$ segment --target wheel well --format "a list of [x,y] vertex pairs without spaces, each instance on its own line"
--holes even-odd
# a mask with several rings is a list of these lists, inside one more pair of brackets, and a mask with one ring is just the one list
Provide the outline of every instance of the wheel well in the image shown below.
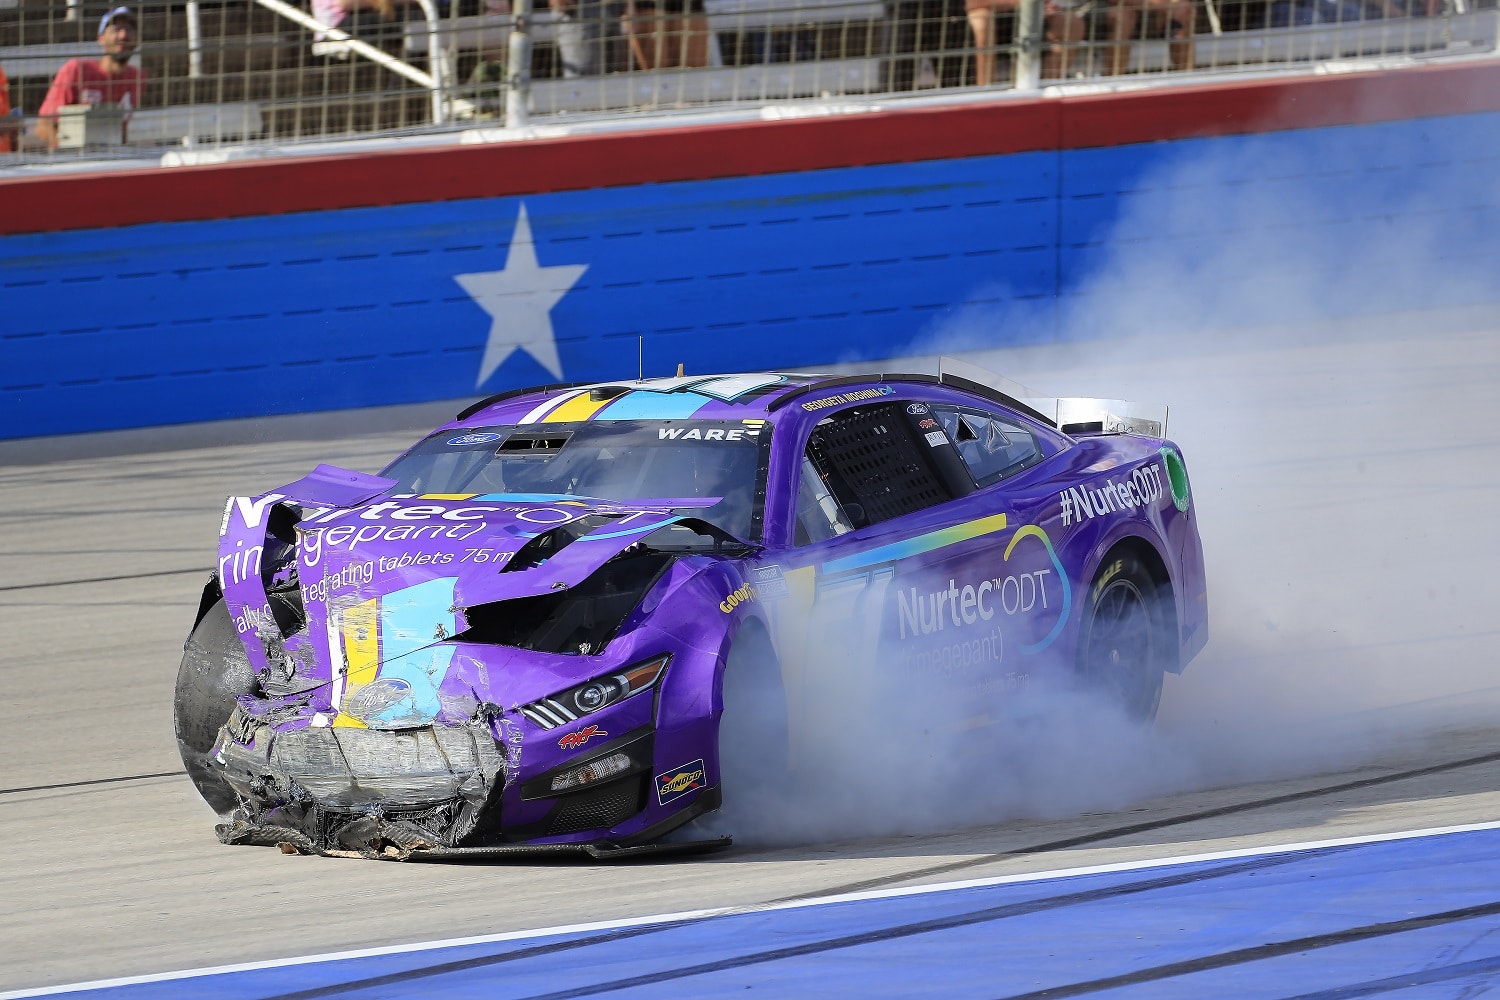
[[731,652],[737,643],[756,642],[763,642],[765,650],[779,663],[779,658],[769,629],[765,623],[758,618],[747,617],[729,637],[723,647],[721,658],[727,669]]
[[[785,782],[790,750],[788,703],[775,647],[766,624],[753,618],[745,620],[734,634],[722,674],[722,713],[718,734],[718,752],[721,784],[727,787],[741,785],[772,791]],[[736,651],[749,655],[745,661],[729,662]]]
[[1129,536],[1118,541],[1111,547],[1100,561],[1099,566],[1105,566],[1118,555],[1132,555],[1148,569],[1155,583],[1170,586],[1170,577],[1164,563],[1155,547],[1146,540],[1138,536]]
[[[1147,540],[1138,536],[1129,536],[1115,543],[1105,554],[1098,566],[1108,566],[1117,556],[1128,555],[1134,558],[1146,568],[1157,588],[1161,606],[1165,612],[1171,636],[1180,644],[1180,632],[1178,623],[1175,590],[1165,563],[1156,548]],[[1172,672],[1179,672],[1181,668],[1179,664]]]
[[193,629],[197,628],[215,604],[223,598],[222,590],[216,573],[212,574],[209,578],[202,592],[198,609],[193,625]]

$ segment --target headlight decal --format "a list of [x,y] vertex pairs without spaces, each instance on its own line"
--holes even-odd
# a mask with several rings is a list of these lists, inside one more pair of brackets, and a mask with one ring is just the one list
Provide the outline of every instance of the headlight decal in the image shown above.
[[668,653],[619,672],[598,677],[554,695],[522,706],[521,711],[526,718],[545,730],[550,730],[576,721],[585,716],[652,688],[664,673],[671,658]]

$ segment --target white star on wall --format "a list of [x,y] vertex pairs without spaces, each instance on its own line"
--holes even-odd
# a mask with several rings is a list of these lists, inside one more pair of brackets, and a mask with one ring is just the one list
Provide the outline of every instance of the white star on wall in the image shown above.
[[492,321],[475,388],[480,388],[506,359],[518,349],[523,350],[560,380],[563,374],[549,311],[570,291],[589,265],[539,266],[524,202],[520,208],[504,269],[497,271],[455,275],[454,280],[491,316]]

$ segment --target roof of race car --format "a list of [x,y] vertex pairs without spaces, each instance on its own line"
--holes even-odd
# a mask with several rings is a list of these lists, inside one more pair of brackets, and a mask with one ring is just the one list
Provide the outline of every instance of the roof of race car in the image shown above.
[[801,408],[810,411],[890,394],[889,382],[935,383],[972,392],[1052,424],[1052,420],[1021,401],[987,385],[947,373],[941,375],[868,373],[846,376],[820,374],[767,372],[659,378],[627,381],[543,386],[509,391],[482,399],[458,414],[452,426],[578,422],[595,420],[762,419],[797,398],[824,391],[835,394],[804,401]]
[[[562,386],[546,386],[504,393],[480,401],[458,415],[457,420],[464,423],[502,423],[509,424],[550,423],[596,420],[661,419],[738,419],[766,416],[779,398],[832,378],[827,375],[791,373],[753,373],[660,378]],[[871,375],[860,380],[878,381],[881,376]]]

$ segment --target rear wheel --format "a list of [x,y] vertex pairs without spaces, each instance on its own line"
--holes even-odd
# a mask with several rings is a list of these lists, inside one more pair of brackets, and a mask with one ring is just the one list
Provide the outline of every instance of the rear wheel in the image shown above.
[[1175,647],[1169,605],[1170,587],[1158,584],[1146,566],[1132,553],[1116,553],[1107,558],[1090,587],[1088,604],[1081,624],[1078,654],[1078,675],[1085,685],[1106,695],[1134,719],[1147,723],[1155,717],[1161,696],[1164,672]]
[[217,813],[226,814],[237,805],[236,797],[213,764],[209,756],[217,740],[220,729],[230,716],[238,696],[255,690],[256,679],[223,600],[219,600],[204,616],[187,641],[177,678],[174,702],[174,726],[180,753],[186,770],[201,795]]

